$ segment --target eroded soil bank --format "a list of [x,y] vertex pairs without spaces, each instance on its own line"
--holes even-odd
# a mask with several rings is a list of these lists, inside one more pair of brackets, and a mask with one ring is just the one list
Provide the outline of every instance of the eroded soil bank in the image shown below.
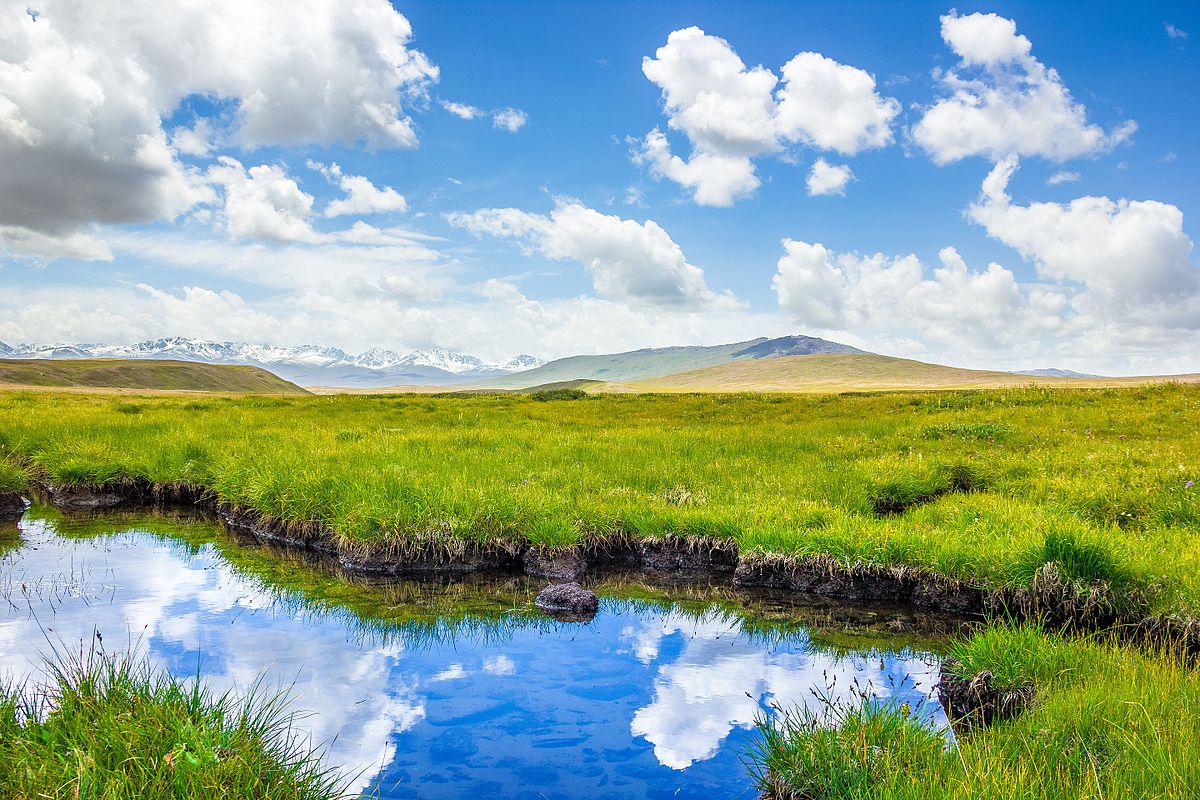
[[231,529],[264,541],[332,556],[348,571],[366,575],[394,576],[496,572],[522,573],[555,581],[571,581],[593,572],[638,569],[666,583],[674,576],[706,575],[742,588],[760,587],[854,603],[903,603],[922,611],[970,617],[1001,617],[1018,621],[1035,619],[1055,628],[1072,627],[1082,630],[1117,630],[1136,643],[1166,643],[1195,660],[1200,654],[1200,619],[1146,613],[1143,598],[1117,595],[1104,584],[1083,585],[1063,579],[1054,563],[1047,563],[1026,587],[990,587],[930,571],[903,566],[845,562],[825,555],[794,556],[757,552],[740,553],[734,540],[710,537],[650,537],[618,536],[553,550],[510,539],[481,542],[438,532],[375,545],[340,541],[335,532],[319,525],[270,520],[254,512],[220,503],[212,493],[200,487],[131,481],[99,486],[41,484],[35,489],[54,505],[67,512],[88,512],[136,506],[189,506],[217,513]]
[[0,521],[17,519],[24,513],[25,507],[24,499],[17,493],[0,493]]

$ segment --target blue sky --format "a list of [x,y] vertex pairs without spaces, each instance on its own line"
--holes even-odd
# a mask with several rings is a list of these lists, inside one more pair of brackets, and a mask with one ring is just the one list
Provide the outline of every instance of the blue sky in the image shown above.
[[1194,3],[674,3],[408,2],[308,0],[243,8],[225,0],[183,14],[144,3],[0,2],[0,157],[9,167],[0,185],[0,341],[126,341],[169,335],[402,350],[443,346],[497,360],[522,351],[546,357],[674,344],[705,344],[793,332],[814,333],[887,353],[972,366],[1011,368],[1054,366],[1118,373],[1200,371],[1200,272],[1191,246],[1195,236],[1200,11]]

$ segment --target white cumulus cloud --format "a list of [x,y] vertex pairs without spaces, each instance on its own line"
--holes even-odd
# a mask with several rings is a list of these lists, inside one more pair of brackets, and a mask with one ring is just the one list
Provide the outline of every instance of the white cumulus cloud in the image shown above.
[[1045,318],[1044,313],[1061,305],[1062,300],[1051,292],[1020,286],[1012,272],[993,262],[984,270],[971,270],[954,247],[943,248],[939,253],[940,266],[929,271],[915,255],[892,257],[831,252],[822,244],[785,239],[772,285],[782,309],[803,325],[830,331],[856,331],[861,335],[919,340],[958,350],[998,349],[1033,340],[1058,326],[1053,316]]
[[404,212],[407,208],[407,200],[392,187],[377,188],[367,177],[344,175],[339,180],[339,185],[346,193],[346,197],[334,200],[327,206],[323,213],[324,217],[333,217],[345,215],[360,215],[393,212]]
[[802,52],[784,65],[782,71],[783,87],[778,91],[777,128],[782,138],[850,156],[862,150],[887,146],[893,141],[892,122],[901,109],[898,101],[877,95],[875,80],[869,73],[813,52]]
[[687,262],[683,252],[662,227],[651,219],[643,223],[602,213],[575,202],[561,204],[548,215],[535,214],[512,208],[485,209],[469,214],[448,214],[448,222],[476,234],[515,239],[527,248],[548,258],[572,260],[586,267],[597,293],[617,300],[667,306],[724,308],[741,307],[741,302],[728,292],[716,293],[707,286],[702,269]]
[[1038,156],[1058,162],[1077,157],[1098,155],[1131,138],[1137,124],[1129,120],[1108,131],[1088,121],[1085,107],[1075,101],[1055,70],[1034,59],[1030,39],[1017,33],[1015,22],[997,15],[978,13],[962,16],[953,11],[941,18],[943,39],[960,59],[959,71],[952,70],[938,76],[945,94],[927,110],[913,130],[914,139],[938,165],[976,155],[997,161],[1009,155]]
[[210,122],[204,118],[196,119],[191,128],[184,126],[178,127],[172,132],[171,141],[171,146],[176,152],[197,157],[207,157],[214,147],[215,132]]
[[376,147],[414,147],[418,138],[405,106],[422,101],[439,71],[422,53],[409,47],[411,25],[385,0],[266,0],[250,3],[227,0],[168,6],[146,0],[41,0],[33,11],[24,0],[0,0],[0,185],[0,225],[28,229],[43,235],[21,239],[45,253],[45,237],[64,237],[63,253],[102,254],[100,248],[78,248],[71,238],[92,224],[141,223],[173,218],[214,196],[198,171],[180,163],[176,154],[205,155],[211,143],[201,123],[175,130],[171,142],[162,126],[188,96],[202,94],[235,108],[230,140],[245,146],[365,141]]
[[528,114],[522,110],[510,107],[501,108],[490,111],[471,105],[452,101],[442,100],[440,104],[444,110],[464,120],[472,120],[480,118],[490,117],[494,128],[506,131],[510,133],[516,133],[528,123]]
[[322,173],[330,182],[335,183],[347,196],[332,200],[323,211],[323,217],[330,218],[347,215],[364,215],[406,211],[408,206],[405,197],[390,187],[377,187],[365,176],[346,175],[337,163],[326,165],[309,160],[306,164],[308,168]]
[[995,166],[984,182],[979,200],[968,208],[968,218],[983,226],[990,236],[1014,248],[1033,263],[1041,277],[1082,287],[1077,303],[1084,310],[1111,318],[1138,317],[1165,325],[1200,328],[1200,271],[1189,259],[1194,244],[1183,231],[1183,213],[1177,206],[1157,201],[1114,200],[1101,196],[1083,196],[1067,203],[1035,202],[1025,205],[1014,204],[1006,190],[1018,163],[1013,156]]
[[445,110],[453,115],[466,120],[470,120],[486,114],[482,109],[466,104],[450,101],[442,100],[441,105]]
[[672,153],[666,134],[657,128],[635,143],[634,162],[647,166],[654,175],[674,181],[692,192],[694,201],[703,205],[726,206],[752,193],[760,185],[753,159],[797,144],[852,155],[864,149],[886,146],[892,142],[892,122],[900,109],[896,100],[878,96],[874,78],[863,70],[837,62],[818,53],[802,52],[783,65],[782,80],[764,66],[748,68],[727,41],[694,27],[673,31],[654,57],[643,59],[643,74],[661,89],[668,128],[683,133],[693,150],[686,160]]
[[222,156],[207,174],[210,180],[223,188],[224,200],[223,216],[226,229],[232,237],[315,243],[323,240],[323,236],[312,228],[310,221],[314,197],[303,191],[281,166],[263,164],[246,170],[241,163],[231,157]]
[[772,284],[782,311],[807,329],[874,349],[979,366],[1061,362],[1108,374],[1196,370],[1198,362],[1192,354],[1200,347],[1200,269],[1191,261],[1192,241],[1183,231],[1183,212],[1168,203],[1084,196],[1066,203],[1015,204],[1007,191],[1018,160],[1008,156],[987,175],[978,200],[967,208],[967,217],[1033,264],[1037,279],[1022,281],[1010,270],[996,263],[972,270],[954,247],[939,251],[940,266],[929,268],[915,255],[889,257],[882,254],[834,253],[821,244],[786,239]]
[[826,195],[841,195],[845,193],[846,186],[854,177],[853,173],[847,165],[831,165],[822,158],[818,158],[814,163],[806,180],[808,194],[813,196]]

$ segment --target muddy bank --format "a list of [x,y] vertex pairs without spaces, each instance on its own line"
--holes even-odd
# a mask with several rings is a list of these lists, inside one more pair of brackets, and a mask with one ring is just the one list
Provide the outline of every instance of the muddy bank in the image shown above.
[[841,561],[829,556],[790,557],[776,554],[749,553],[740,558],[733,576],[734,585],[748,587],[765,587],[818,595],[853,602],[898,602],[909,603],[919,609],[973,616],[981,614],[1001,599],[978,586],[927,571],[900,566],[887,566]]
[[347,571],[365,575],[392,576],[510,572],[558,581],[574,581],[592,572],[636,569],[666,583],[683,578],[705,577],[740,588],[762,588],[846,602],[906,604],[920,611],[968,617],[1000,617],[1018,621],[1035,619],[1053,627],[1116,631],[1137,643],[1167,642],[1195,660],[1200,654],[1200,619],[1146,614],[1145,597],[1118,595],[1103,584],[1081,584],[1063,579],[1054,563],[1045,564],[1028,587],[995,589],[918,568],[850,562],[823,555],[797,557],[757,552],[739,553],[736,542],[728,539],[666,535],[661,537],[616,536],[553,550],[512,539],[470,540],[439,531],[376,544],[345,540],[324,525],[275,521],[257,513],[223,504],[209,491],[186,485],[156,485],[146,481],[128,481],[96,487],[41,485],[40,490],[48,501],[64,511],[99,511],[140,506],[189,506],[217,513],[231,529],[261,541],[320,553],[336,559]]
[[25,508],[25,502],[21,495],[16,493],[0,493],[0,521],[9,521],[18,519],[23,515]]
[[147,481],[128,481],[99,486],[40,484],[35,485],[35,494],[61,510],[71,512],[94,512],[139,506],[170,505],[192,506],[209,510],[216,510],[218,504],[214,495],[206,490],[193,486],[178,484],[157,485]]
[[999,685],[991,672],[984,671],[968,678],[960,675],[961,665],[955,658],[947,658],[942,662],[938,687],[939,699],[953,725],[958,729],[987,725],[1000,720],[1018,716],[1035,700],[1036,692],[1032,683],[1023,683],[1012,686]]

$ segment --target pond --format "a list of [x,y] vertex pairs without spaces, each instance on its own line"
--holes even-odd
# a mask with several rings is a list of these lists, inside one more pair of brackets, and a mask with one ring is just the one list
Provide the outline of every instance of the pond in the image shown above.
[[754,782],[741,760],[758,716],[825,698],[852,701],[861,695],[917,706],[935,727],[946,725],[935,695],[939,645],[951,623],[916,617],[903,610],[800,604],[796,599],[694,582],[655,586],[643,575],[607,575],[591,583],[602,599],[599,614],[589,623],[557,622],[538,614],[531,601],[545,582],[518,576],[429,581],[369,580],[341,574],[335,565],[238,539],[211,519],[166,513],[65,516],[47,507],[33,506],[15,529],[0,532],[0,679],[39,676],[54,649],[133,649],[179,676],[201,675],[214,689],[285,688],[300,716],[296,723],[343,773],[351,789],[389,798],[755,797]]

